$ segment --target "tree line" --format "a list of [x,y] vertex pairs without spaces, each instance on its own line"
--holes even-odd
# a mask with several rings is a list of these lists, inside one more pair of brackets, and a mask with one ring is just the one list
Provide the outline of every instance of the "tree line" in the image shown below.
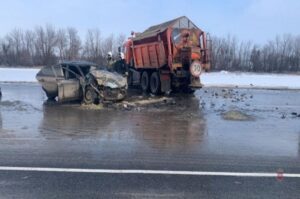
[[126,38],[122,33],[116,36],[112,34],[107,37],[102,37],[101,33],[99,29],[89,29],[84,40],[81,39],[76,29],[72,27],[67,28],[57,29],[52,25],[48,25],[44,26],[39,26],[34,29],[30,30],[14,29],[1,39],[0,37],[0,65],[13,66],[37,66],[50,65],[65,60],[84,60],[94,62],[100,64],[104,64],[108,52],[111,51],[115,54],[117,54],[117,48],[122,45]]
[[[13,66],[37,66],[50,65],[65,60],[84,60],[94,62],[101,65],[105,64],[107,52],[112,51],[116,56],[118,47],[123,45],[124,41],[126,40],[126,36],[122,34],[116,36],[112,34],[107,37],[103,37],[99,29],[89,29],[84,39],[80,37],[77,30],[72,27],[58,29],[49,24],[44,26],[39,26],[31,30],[14,29],[5,36],[0,39],[0,65]],[[296,36],[288,35],[279,36],[263,45],[258,45],[252,42],[239,41],[236,37],[229,35],[225,38],[213,36],[211,37],[212,61],[212,70],[244,71],[255,72],[300,72],[300,35]]]
[[249,41],[247,42],[239,41],[233,36],[229,35],[225,38],[212,37],[211,41],[212,55],[212,69],[215,70],[241,71],[254,72],[300,72],[300,35],[295,36],[287,34],[282,36],[278,36],[273,40],[270,41],[263,45],[258,45]]

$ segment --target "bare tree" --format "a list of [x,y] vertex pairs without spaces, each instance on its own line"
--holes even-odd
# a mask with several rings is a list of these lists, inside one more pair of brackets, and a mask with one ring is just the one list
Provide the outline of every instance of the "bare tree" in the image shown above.
[[[58,60],[74,60],[79,58],[101,64],[105,64],[106,54],[111,50],[116,58],[118,55],[118,47],[123,46],[126,37],[123,33],[116,37],[112,34],[105,38],[101,36],[99,29],[92,29],[88,30],[83,45],[76,29],[75,28],[59,29],[57,32],[54,26],[48,25],[44,26],[39,26],[32,30],[23,30],[16,28],[3,37],[0,41],[0,64],[9,65],[22,65],[26,66],[39,65],[49,65],[54,63]],[[266,72],[275,72],[300,71],[300,35],[296,36],[285,34],[287,35],[278,36],[272,40],[263,45],[257,45],[248,41],[238,41],[235,36],[229,35],[225,38],[212,36],[212,70],[219,70],[243,71]]]
[[66,50],[68,41],[67,38],[65,29],[59,29],[57,33],[57,45],[59,56],[59,60],[62,61],[62,60],[66,59]]
[[2,59],[2,63],[5,65],[10,65],[9,55],[10,49],[10,45],[11,45],[9,41],[6,39],[8,38],[4,39],[3,38],[1,45],[2,55],[3,55]]
[[104,58],[101,49],[102,41],[101,34],[99,29],[91,29],[89,30],[88,30],[85,42],[83,53],[83,58],[87,59],[87,60],[95,62],[99,64],[103,64]]
[[22,40],[23,42],[23,31],[20,29],[13,29],[6,37],[6,39],[10,45],[9,60],[10,58],[9,62],[13,64],[19,65],[20,63],[21,58],[22,54],[21,55],[24,46],[23,45]]
[[3,41],[1,37],[0,40],[0,65],[3,65],[4,63],[4,55],[2,47],[3,43]]
[[49,25],[46,25],[45,30],[44,28],[40,26],[36,28],[35,33],[36,31],[36,41],[35,43],[37,55],[40,57],[40,64],[47,65],[54,63],[56,59],[56,57],[54,53],[57,42],[56,32],[55,28],[51,25],[47,24]]
[[115,40],[114,43],[113,47],[114,45],[113,53],[116,54],[118,53],[118,48],[120,47],[122,48],[124,44],[124,43],[126,40],[126,35],[124,34],[119,34]]
[[68,48],[66,53],[68,61],[69,60],[74,60],[79,58],[79,52],[81,48],[81,41],[78,35],[78,31],[74,28],[68,28],[67,30],[67,34]]
[[113,52],[114,46],[114,36],[112,33],[109,37],[105,38],[102,44],[102,53],[103,55],[107,55],[108,52]]

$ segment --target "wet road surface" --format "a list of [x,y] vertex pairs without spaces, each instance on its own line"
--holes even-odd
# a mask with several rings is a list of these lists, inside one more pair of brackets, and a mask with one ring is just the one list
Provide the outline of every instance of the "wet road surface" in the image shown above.
[[[193,95],[173,96],[176,103],[163,106],[155,106],[127,111],[110,109],[92,110],[85,110],[77,104],[65,104],[61,105],[45,102],[46,98],[38,84],[0,84],[3,94],[0,104],[0,154],[1,166],[22,167],[77,168],[104,169],[133,169],[156,170],[236,172],[276,172],[281,169],[286,173],[300,173],[300,108],[300,91],[260,90],[209,88],[204,88]],[[215,176],[187,176],[124,174],[101,174],[12,171],[0,171],[0,195],[6,198],[84,198],[114,197],[119,198],[197,198],[201,197],[224,198],[295,198],[300,195],[300,178],[285,178],[281,180],[274,178],[229,177]],[[224,114],[233,110],[249,115],[249,120],[241,121],[224,119]]]

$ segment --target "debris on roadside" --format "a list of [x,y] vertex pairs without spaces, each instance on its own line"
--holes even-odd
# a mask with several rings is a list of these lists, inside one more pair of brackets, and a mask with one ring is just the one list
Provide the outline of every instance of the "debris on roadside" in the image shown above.
[[299,114],[296,112],[292,112],[291,115],[295,118],[296,117],[300,117],[300,112]]
[[120,110],[135,110],[139,111],[143,108],[148,107],[158,107],[162,105],[175,105],[176,103],[175,99],[168,97],[157,97],[141,98],[137,97],[137,98],[125,100],[120,102],[111,102],[109,101],[98,104],[99,105],[94,104],[86,105],[87,104],[83,104],[79,107],[82,109],[93,110],[101,110],[105,108],[110,108]]
[[250,121],[254,119],[252,116],[248,115],[247,114],[237,110],[232,110],[228,111],[222,114],[222,118],[226,120],[241,121]]
[[83,105],[82,103],[80,107],[81,109],[90,110],[102,110],[104,108],[102,104],[97,104],[99,105],[94,104],[90,104],[88,105],[83,103]]
[[281,119],[285,119],[286,118],[286,114],[283,113],[281,116]]
[[164,105],[169,104],[167,105],[172,105],[176,104],[175,100],[173,98],[167,97],[158,97],[151,98],[151,97],[147,99],[139,99],[128,101],[124,101],[117,103],[114,104],[113,107],[119,109],[131,110],[134,109],[141,109],[139,108],[144,107],[155,106]]
[[294,112],[290,112],[292,113],[281,113],[281,119],[284,119],[288,118],[295,119],[300,118],[300,113]]

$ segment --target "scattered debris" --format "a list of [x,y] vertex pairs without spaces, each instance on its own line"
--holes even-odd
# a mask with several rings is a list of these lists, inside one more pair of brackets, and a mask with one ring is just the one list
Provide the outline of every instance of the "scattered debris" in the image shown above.
[[174,99],[166,97],[162,97],[160,98],[153,98],[142,100],[137,101],[133,102],[132,103],[138,106],[144,106],[160,103],[164,103],[164,104],[173,102],[174,100]]
[[290,114],[294,117],[300,117],[300,113],[298,114],[297,112],[293,112]]
[[102,110],[103,108],[103,104],[97,104],[99,105],[94,104],[90,104],[88,105],[83,103],[80,107],[81,109],[92,110]]
[[240,111],[236,110],[232,110],[228,111],[222,114],[223,119],[227,120],[242,121],[248,121],[253,120],[252,116],[246,114]]
[[111,108],[121,110],[135,110],[140,111],[142,107],[147,107],[151,106],[156,107],[162,105],[176,105],[176,103],[175,99],[168,97],[157,97],[151,98],[153,97],[147,98],[140,98],[136,97],[138,98],[130,99],[127,101],[115,102],[117,103],[112,102],[108,102],[101,104],[101,103],[98,105],[92,104],[90,105],[82,104],[80,108],[84,109],[93,110],[100,110],[104,108]]

